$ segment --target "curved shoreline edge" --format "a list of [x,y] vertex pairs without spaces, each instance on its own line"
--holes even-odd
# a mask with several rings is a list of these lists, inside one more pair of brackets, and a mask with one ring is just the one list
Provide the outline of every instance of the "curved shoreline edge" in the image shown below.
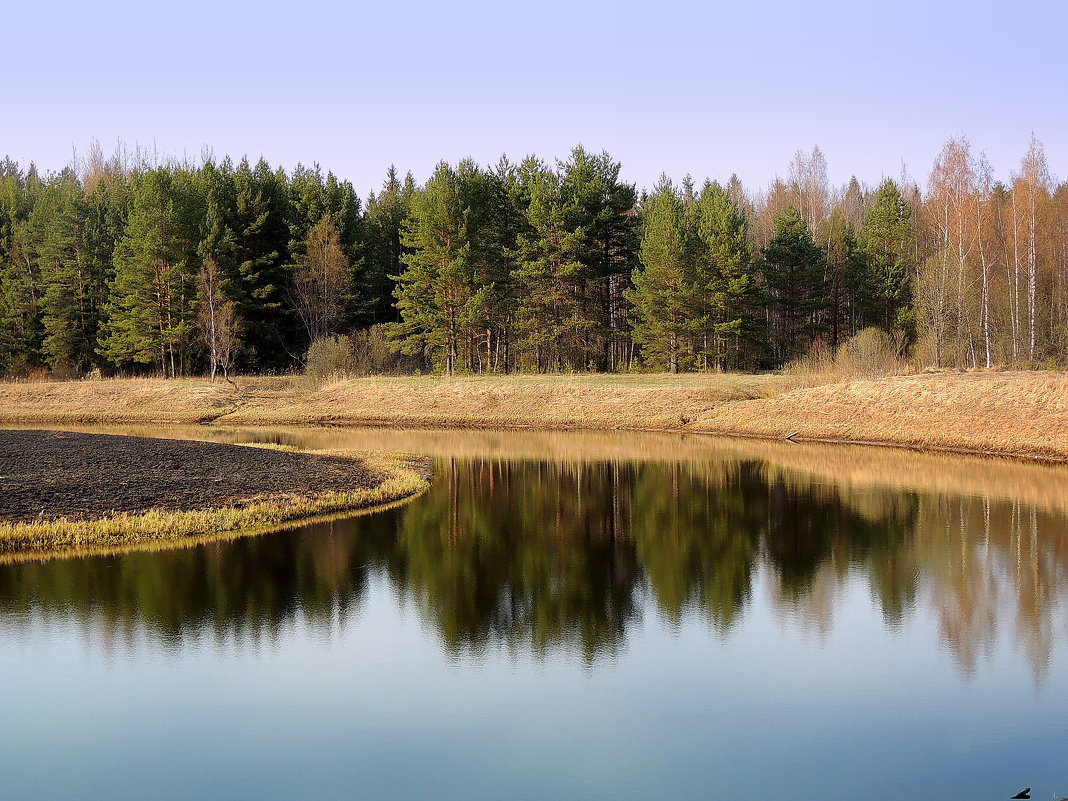
[[191,424],[251,427],[292,425],[503,430],[600,430],[669,432],[790,441],[865,445],[1058,463],[1068,462],[1068,373],[1052,371],[995,371],[928,372],[879,378],[854,378],[814,384],[779,374],[611,374],[532,376],[382,377],[348,378],[312,385],[302,378],[239,377],[236,386],[221,386],[202,379],[115,379],[35,384],[0,382],[0,424],[107,425],[140,424]]
[[382,511],[413,499],[429,489],[428,461],[411,457],[385,457],[347,452],[320,452],[316,453],[362,459],[384,478],[377,486],[342,492],[331,492],[309,497],[291,493],[280,493],[245,504],[178,511],[147,510],[121,513],[93,519],[75,520],[60,518],[28,522],[0,522],[0,562],[36,560],[200,544],[217,540],[260,535],[285,529],[297,523],[305,524]]

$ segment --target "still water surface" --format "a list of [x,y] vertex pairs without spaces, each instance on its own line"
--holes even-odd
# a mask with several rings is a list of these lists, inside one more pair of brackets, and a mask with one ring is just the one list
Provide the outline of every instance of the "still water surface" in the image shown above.
[[1068,789],[1068,470],[867,449],[732,442],[668,435],[208,429],[128,429],[129,433],[423,452],[438,458],[433,489],[414,502],[387,512],[259,537],[162,552],[0,565],[0,797],[24,799],[992,799],[1032,786],[1036,800]]

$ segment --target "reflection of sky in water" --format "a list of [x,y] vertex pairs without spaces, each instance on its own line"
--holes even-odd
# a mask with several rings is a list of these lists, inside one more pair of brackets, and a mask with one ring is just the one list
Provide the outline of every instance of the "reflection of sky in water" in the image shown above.
[[[715,797],[934,798],[995,797],[1013,783],[1040,787],[1064,780],[1064,714],[1068,706],[1068,657],[1062,645],[1040,690],[1007,642],[972,676],[964,679],[938,644],[937,625],[920,618],[889,635],[862,582],[851,582],[838,598],[833,628],[820,636],[804,632],[758,600],[742,626],[725,635],[710,633],[705,622],[688,615],[675,630],[660,624],[650,608],[615,657],[588,666],[567,652],[535,656],[492,649],[478,656],[448,655],[412,609],[398,605],[390,582],[377,577],[360,609],[336,624],[295,619],[271,642],[218,644],[211,635],[185,639],[177,650],[142,632],[105,647],[77,623],[33,621],[0,641],[0,670],[18,692],[5,692],[0,707],[8,724],[0,738],[5,790],[14,798],[354,798],[700,798]],[[761,578],[754,595],[768,597]]]
[[[1032,518],[1028,508],[939,495],[906,502],[817,484],[796,491],[827,500],[833,488],[864,521],[908,520],[907,537],[883,541],[877,527],[851,540],[840,531],[809,531],[805,542],[824,549],[803,581],[784,588],[777,564],[811,566],[806,556],[761,539],[752,555],[746,599],[731,626],[717,626],[692,598],[677,616],[666,611],[671,573],[642,574],[652,550],[672,547],[671,517],[642,528],[639,507],[618,506],[609,518],[633,524],[640,572],[628,575],[632,605],[620,611],[623,634],[589,655],[568,627],[590,619],[573,601],[549,611],[572,615],[542,648],[530,648],[529,627],[507,618],[475,645],[446,647],[441,628],[465,592],[453,582],[475,569],[515,582],[509,555],[484,547],[473,562],[433,569],[438,551],[420,552],[442,518],[503,538],[518,536],[508,507],[539,500],[534,494],[503,496],[488,517],[471,517],[439,493],[483,493],[485,480],[474,474],[447,483],[440,474],[433,494],[398,512],[332,526],[185,551],[0,568],[0,716],[0,767],[5,795],[14,798],[379,798],[800,799],[1004,798],[1030,784],[1037,799],[1068,792],[1068,657],[1063,526],[1048,511]],[[592,467],[581,475],[538,472],[548,488],[584,481],[582,535],[564,543],[556,567],[607,557],[597,549],[603,518],[588,513],[599,478]],[[914,590],[900,619],[887,621],[885,585],[911,578]],[[661,474],[615,476],[625,490],[661,496]],[[153,593],[179,583],[196,583],[191,600],[155,603]],[[800,506],[801,522],[857,525],[855,517],[812,516]],[[551,520],[545,521],[534,551],[559,540]],[[533,611],[521,598],[512,599],[520,617]],[[76,569],[94,576],[83,587]]]

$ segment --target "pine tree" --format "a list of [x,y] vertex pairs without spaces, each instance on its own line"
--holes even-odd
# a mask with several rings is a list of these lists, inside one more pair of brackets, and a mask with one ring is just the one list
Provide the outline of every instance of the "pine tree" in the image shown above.
[[829,289],[826,317],[829,345],[833,351],[863,325],[863,312],[870,289],[862,255],[858,250],[855,230],[843,208],[839,205],[832,213],[827,225],[827,258]]
[[684,207],[674,187],[666,177],[662,177],[645,207],[645,227],[640,250],[641,267],[634,271],[632,288],[626,292],[627,299],[633,304],[637,318],[633,328],[634,339],[643,345],[647,354],[676,374],[687,366],[687,347],[696,333],[705,327],[706,319],[699,314],[702,289],[692,257],[693,251],[692,239],[684,220]]
[[25,221],[20,220],[11,225],[7,257],[0,267],[0,366],[5,374],[24,375],[42,363],[41,349],[44,332],[41,317],[41,302],[42,288]]
[[424,189],[413,196],[411,215],[405,226],[401,244],[410,250],[402,258],[406,268],[396,279],[398,283],[395,294],[402,321],[391,327],[391,333],[403,353],[423,353],[432,363],[437,356],[446,373],[451,375],[463,366],[461,356],[475,329],[482,327],[491,288],[477,283],[468,224],[471,210],[465,205],[461,180],[457,171],[442,161]]
[[570,230],[565,223],[560,177],[538,160],[530,159],[520,167],[525,208],[525,231],[519,235],[516,251],[517,265],[512,277],[516,294],[516,314],[515,325],[519,348],[534,354],[537,370],[563,369],[565,365],[574,366],[575,356],[581,352],[583,334],[592,322],[583,314],[582,298],[575,291],[585,267],[580,261],[585,245],[585,234],[582,229]]
[[825,253],[813,240],[811,229],[798,210],[791,206],[775,217],[773,238],[764,249],[762,270],[768,293],[773,326],[772,335],[774,353],[782,364],[803,354],[816,336],[825,329],[820,320],[820,314],[828,305],[829,288],[827,279]]
[[738,208],[724,189],[715,183],[706,183],[695,203],[697,241],[700,249],[697,258],[698,279],[704,296],[703,307],[709,323],[701,344],[702,356],[718,369],[743,364],[746,358],[745,347],[756,336],[757,326],[753,316],[753,309],[757,302],[757,286],[753,266],[753,252],[749,237],[749,225],[742,209]]
[[469,158],[460,162],[456,170],[463,215],[463,236],[468,248],[465,257],[470,274],[470,284],[479,296],[477,312],[472,319],[463,347],[466,369],[481,372],[500,368],[500,344],[504,337],[503,330],[511,310],[511,299],[508,286],[512,264],[509,255],[515,248],[515,233],[508,213],[508,198],[504,181],[507,171],[507,162],[503,173],[481,168]]
[[866,263],[869,293],[866,298],[866,322],[881,326],[888,331],[896,328],[911,333],[913,326],[913,317],[911,312],[915,243],[911,207],[901,195],[895,183],[888,179],[879,188],[865,215],[865,220],[859,234],[859,247]]
[[104,361],[98,352],[106,306],[109,298],[109,287],[114,275],[114,252],[125,231],[132,203],[131,186],[127,177],[113,165],[107,165],[84,184],[82,200],[83,206],[80,223],[82,252],[90,283],[94,334],[91,357],[94,366],[104,366]]
[[195,312],[194,303],[199,216],[190,175],[159,168],[139,178],[134,188],[134,202],[125,234],[115,252],[115,277],[111,283],[107,319],[99,348],[100,354],[117,366],[155,363],[165,376],[176,376],[186,371],[189,346],[193,337]]
[[275,368],[284,366],[288,348],[294,337],[286,303],[287,260],[289,228],[286,219],[288,204],[285,181],[261,159],[253,170],[245,159],[234,170],[227,160],[217,167],[209,162],[201,171],[202,190],[207,198],[205,232],[199,247],[200,256],[216,260],[225,279],[227,295],[235,303],[237,313],[242,320],[244,364],[252,368]]
[[41,286],[27,220],[43,187],[32,165],[25,174],[8,158],[0,164],[0,374],[23,375],[41,363],[41,343],[44,335],[41,320]]
[[620,181],[621,164],[606,153],[590,154],[581,147],[575,147],[568,161],[559,165],[564,201],[564,226],[567,231],[583,231],[584,245],[580,261],[584,268],[575,278],[576,290],[584,305],[584,314],[592,323],[586,338],[587,362],[598,370],[612,370],[625,359],[629,324],[625,299],[630,277],[637,264],[639,236],[635,186]]
[[394,280],[390,277],[399,275],[403,270],[402,258],[406,251],[401,241],[404,222],[408,217],[415,188],[411,172],[401,182],[395,167],[390,166],[381,192],[376,196],[373,192],[367,200],[364,288],[369,303],[360,321],[369,323],[394,322],[399,320],[393,298]]
[[97,288],[85,243],[87,209],[81,187],[73,174],[66,170],[47,186],[35,206],[30,219],[31,234],[43,290],[41,304],[44,337],[42,351],[50,366],[61,374],[82,372],[92,364],[99,320]]

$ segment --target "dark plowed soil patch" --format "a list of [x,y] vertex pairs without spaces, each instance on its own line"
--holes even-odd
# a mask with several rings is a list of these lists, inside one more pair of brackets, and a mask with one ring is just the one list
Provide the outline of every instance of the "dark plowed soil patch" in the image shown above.
[[279,493],[319,494],[375,487],[381,478],[360,460],[220,444],[135,437],[44,431],[4,431],[0,431],[0,522],[62,517],[82,519],[100,518],[115,512],[136,512],[154,508],[172,511],[199,509],[239,503],[255,496]]

